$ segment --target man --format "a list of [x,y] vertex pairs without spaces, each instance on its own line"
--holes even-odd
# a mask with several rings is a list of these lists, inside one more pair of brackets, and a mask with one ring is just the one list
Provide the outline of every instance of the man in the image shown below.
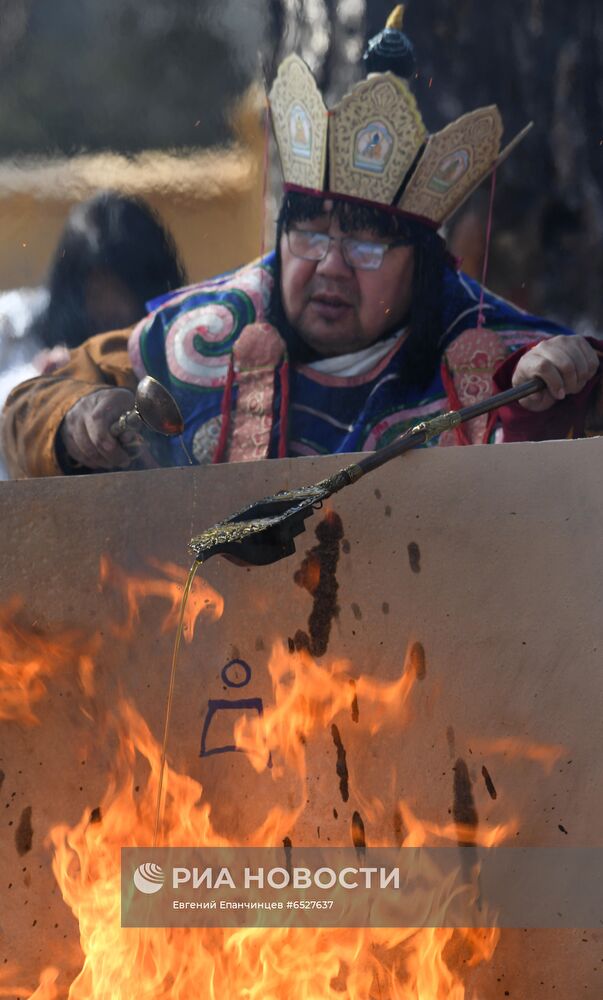
[[[166,298],[134,329],[94,338],[72,353],[71,362],[52,378],[34,380],[13,392],[4,417],[5,448],[13,474],[30,476],[125,468],[133,464],[127,435],[117,439],[110,430],[121,413],[132,407],[136,382],[146,373],[158,378],[174,395],[185,418],[184,446],[197,463],[378,449],[417,420],[486,397],[505,385],[541,376],[547,389],[524,401],[524,411],[512,408],[440,436],[439,445],[584,433],[588,398],[596,384],[600,358],[591,343],[512,307],[457,271],[437,230],[511,149],[500,152],[502,125],[496,107],[479,109],[429,137],[405,80],[413,65],[397,11],[384,32],[368,46],[368,77],[328,113],[309,69],[294,55],[283,62],[270,94],[271,111],[285,178],[285,195],[278,220],[275,252],[255,264]],[[156,456],[168,465],[186,462],[180,441],[170,442]],[[575,399],[548,419],[549,408],[570,394]]]

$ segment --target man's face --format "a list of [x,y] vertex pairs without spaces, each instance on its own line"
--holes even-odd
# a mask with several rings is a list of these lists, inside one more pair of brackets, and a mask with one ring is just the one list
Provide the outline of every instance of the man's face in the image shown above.
[[[331,243],[327,256],[319,262],[301,259],[291,254],[286,232],[281,239],[281,288],[283,305],[287,318],[302,339],[318,353],[326,357],[358,351],[371,345],[388,329],[395,330],[409,311],[414,264],[414,248],[407,246],[396,246],[386,252],[381,265],[376,271],[351,268],[344,259],[340,243]],[[377,235],[373,230],[359,230],[343,233],[337,219],[331,216],[332,202],[325,201],[324,214],[314,219],[293,224],[291,228],[325,233],[338,238],[347,237],[381,243],[392,243],[391,239]]]

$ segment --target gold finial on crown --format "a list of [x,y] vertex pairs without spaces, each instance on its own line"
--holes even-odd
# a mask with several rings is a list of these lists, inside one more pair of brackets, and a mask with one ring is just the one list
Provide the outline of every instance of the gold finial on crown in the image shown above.
[[387,19],[385,27],[388,29],[402,30],[405,8],[404,4],[398,4],[392,11]]

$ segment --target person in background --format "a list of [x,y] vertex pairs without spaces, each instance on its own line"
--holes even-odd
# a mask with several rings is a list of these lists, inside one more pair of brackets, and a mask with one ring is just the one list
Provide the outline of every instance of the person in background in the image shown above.
[[49,300],[46,308],[33,323],[33,331],[45,347],[52,348],[59,344],[72,349],[98,333],[131,325],[147,313],[146,302],[185,285],[187,278],[172,237],[149,206],[141,198],[124,196],[107,190],[72,208],[51,264],[48,282]]
[[[16,386],[39,375],[50,375],[69,361],[70,351],[94,335],[131,325],[147,314],[147,301],[169,293],[186,283],[187,277],[172,236],[144,200],[106,190],[75,206],[70,212],[52,259],[46,288],[20,289],[0,294],[0,411],[9,394]],[[9,477],[0,456],[0,480]]]

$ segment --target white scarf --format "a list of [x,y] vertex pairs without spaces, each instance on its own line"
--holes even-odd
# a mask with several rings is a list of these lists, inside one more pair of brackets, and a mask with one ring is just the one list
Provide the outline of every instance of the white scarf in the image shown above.
[[362,350],[332,357],[324,358],[318,361],[312,362],[308,365],[314,371],[343,378],[364,374],[373,368],[390,352],[397,341],[407,333],[407,328],[403,328],[386,340],[381,340]]

